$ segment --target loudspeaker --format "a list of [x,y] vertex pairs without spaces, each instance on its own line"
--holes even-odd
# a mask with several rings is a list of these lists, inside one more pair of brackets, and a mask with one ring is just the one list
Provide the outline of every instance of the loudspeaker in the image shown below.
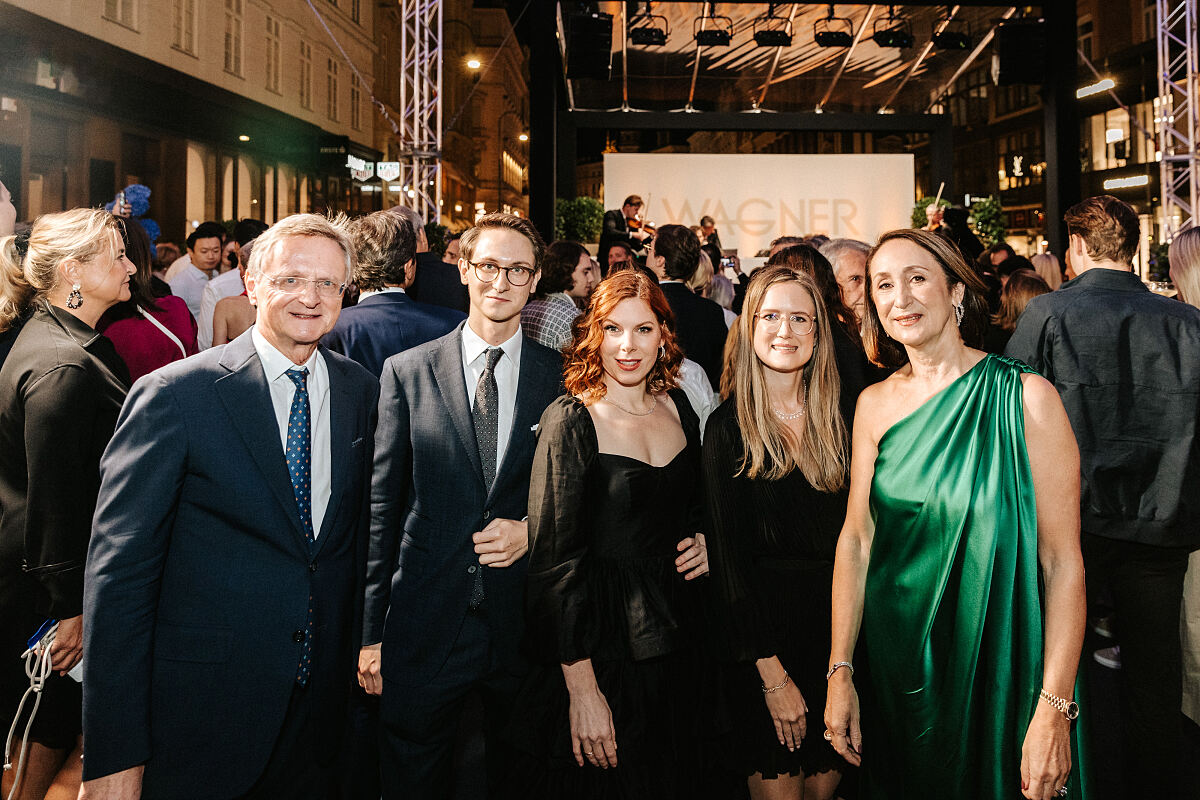
[[1042,84],[1045,80],[1046,37],[1044,21],[1037,18],[1005,21],[997,27],[993,42],[992,77],[996,85],[1002,86],[1018,84]]
[[578,13],[567,15],[565,19],[566,36],[567,78],[571,79],[588,78],[608,80],[610,71],[610,60],[612,41],[612,14],[594,12],[592,13]]

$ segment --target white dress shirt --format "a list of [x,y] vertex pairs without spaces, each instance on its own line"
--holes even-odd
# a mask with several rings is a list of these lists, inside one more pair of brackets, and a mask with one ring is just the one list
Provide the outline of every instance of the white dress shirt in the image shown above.
[[245,289],[239,270],[234,268],[220,274],[208,281],[203,291],[197,322],[197,341],[200,350],[212,348],[214,331],[213,323],[216,304],[223,298],[241,294]]
[[[168,281],[172,293],[184,300],[193,318],[198,319],[204,290],[209,282],[209,277],[199,269],[189,264],[187,268]],[[210,323],[209,335],[211,340],[212,331]]]
[[679,386],[683,390],[699,419],[701,439],[703,438],[707,418],[720,402],[719,396],[713,391],[712,385],[703,369],[698,363],[686,358],[681,362]]
[[269,386],[273,408],[277,420],[282,450],[286,449],[288,426],[296,386],[285,373],[289,370],[303,366],[309,370],[307,381],[310,409],[311,504],[314,539],[319,535],[331,494],[331,443],[328,370],[320,351],[316,349],[306,364],[298,365],[278,351],[254,326],[252,330],[252,339]]
[[[513,423],[519,374],[523,333],[518,326],[517,333],[499,346],[504,353],[497,363],[494,371],[498,392],[499,406],[496,468],[498,472],[503,462]],[[474,332],[468,322],[462,328],[462,352],[464,375],[468,396],[468,406],[473,409],[477,386],[487,362],[485,351],[492,347]]]
[[386,286],[382,289],[378,290],[364,290],[359,293],[359,301],[375,295],[380,295],[390,293],[406,293],[403,287],[395,286]]
[[165,272],[164,279],[168,283],[192,265],[189,252],[185,250],[183,254],[172,262]]

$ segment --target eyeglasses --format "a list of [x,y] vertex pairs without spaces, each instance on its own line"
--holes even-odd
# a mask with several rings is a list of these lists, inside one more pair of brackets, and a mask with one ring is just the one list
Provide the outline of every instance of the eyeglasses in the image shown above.
[[783,314],[773,311],[753,315],[762,323],[767,332],[773,334],[778,332],[786,319],[791,332],[799,336],[804,336],[812,333],[815,327],[815,318],[804,314]]
[[507,282],[514,286],[523,286],[529,283],[536,270],[531,267],[523,265],[508,267],[503,267],[491,262],[484,262],[476,263],[467,261],[466,263],[473,268],[478,279],[483,282],[488,283],[494,282],[502,270],[506,275]]
[[311,279],[294,276],[277,276],[269,279],[269,282],[274,289],[284,294],[295,295],[302,294],[310,283],[315,288],[318,295],[324,298],[340,297],[346,288],[345,284],[326,279]]

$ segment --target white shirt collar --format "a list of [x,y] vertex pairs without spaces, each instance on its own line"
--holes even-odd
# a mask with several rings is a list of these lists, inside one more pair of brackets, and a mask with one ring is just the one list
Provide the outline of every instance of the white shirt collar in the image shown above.
[[252,340],[264,370],[268,383],[272,382],[284,375],[288,370],[303,366],[309,370],[310,376],[315,373],[320,348],[314,350],[309,359],[302,365],[295,364],[266,339],[254,325],[252,329]]
[[[462,327],[462,344],[464,363],[468,365],[473,362],[492,346],[475,333],[468,322]],[[519,366],[523,336],[522,329],[518,326],[516,333],[499,346],[507,357],[515,364]]]
[[380,295],[390,293],[406,293],[404,287],[392,286],[386,286],[382,289],[378,290],[365,290],[360,292],[359,297],[359,301],[375,295]]

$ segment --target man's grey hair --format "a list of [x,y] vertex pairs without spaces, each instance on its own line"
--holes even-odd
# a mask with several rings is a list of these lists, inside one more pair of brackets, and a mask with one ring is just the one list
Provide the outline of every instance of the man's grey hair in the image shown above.
[[859,253],[865,256],[871,252],[871,246],[865,242],[848,238],[840,238],[828,241],[819,248],[819,252],[829,261],[836,276],[839,270],[839,261],[846,253]]
[[255,276],[259,275],[280,244],[286,239],[296,237],[315,237],[328,239],[336,243],[342,252],[345,269],[345,283],[349,284],[352,280],[355,260],[354,247],[342,224],[345,219],[344,215],[334,220],[315,214],[297,214],[285,218],[276,223],[254,240],[254,245],[247,264],[247,274]]

